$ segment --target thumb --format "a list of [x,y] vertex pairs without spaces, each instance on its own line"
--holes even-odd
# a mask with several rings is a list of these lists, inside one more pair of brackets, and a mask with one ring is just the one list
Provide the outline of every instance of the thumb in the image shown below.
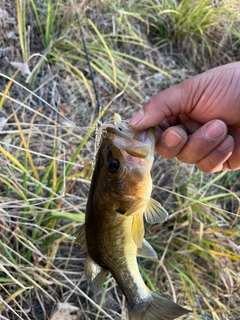
[[[184,82],[180,84],[169,88],[161,92],[154,95],[147,103],[142,110],[133,116],[129,123],[132,128],[138,130],[144,130],[150,127],[153,127],[160,124],[165,118],[169,118],[173,116],[177,116],[181,113],[188,113],[184,110],[184,104],[182,103],[183,95],[183,89],[185,86]],[[187,93],[185,89],[185,96]]]
[[[227,123],[238,123],[239,119],[239,88],[240,71],[239,73],[240,61],[211,69],[193,77],[175,86],[169,88],[153,96],[140,112],[135,115],[130,121],[130,124],[133,129],[142,130],[158,125],[166,118],[183,114],[191,114],[192,118],[198,122],[205,123],[211,120],[220,118]],[[229,111],[231,107],[231,113]]]

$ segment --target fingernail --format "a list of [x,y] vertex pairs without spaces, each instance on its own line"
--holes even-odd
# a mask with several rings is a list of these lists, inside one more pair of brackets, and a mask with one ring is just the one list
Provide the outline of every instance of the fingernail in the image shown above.
[[172,148],[174,148],[181,144],[182,140],[183,141],[182,137],[175,132],[171,130],[168,130],[165,134],[164,139],[163,137],[163,141],[167,147]]
[[144,114],[143,110],[140,110],[137,114],[132,117],[129,123],[131,125],[135,125],[139,123],[142,119],[144,115]]
[[218,138],[225,134],[226,132],[226,127],[224,123],[222,121],[218,120],[216,122],[216,120],[212,122],[206,127],[205,128],[203,133],[205,137],[209,140],[213,140]]
[[221,152],[226,152],[224,153],[231,152],[233,150],[234,146],[234,141],[232,137],[233,136],[227,135],[225,139],[217,146],[217,150]]

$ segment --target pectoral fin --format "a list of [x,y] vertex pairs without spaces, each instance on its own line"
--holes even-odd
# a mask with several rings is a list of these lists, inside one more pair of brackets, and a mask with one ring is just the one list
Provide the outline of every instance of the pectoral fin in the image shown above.
[[144,239],[143,238],[142,247],[143,248],[138,248],[137,251],[137,256],[145,257],[146,258],[151,258],[158,259],[157,255],[155,251],[149,243]]
[[133,238],[137,247],[140,248],[142,247],[143,238],[144,234],[144,228],[143,217],[142,213],[140,214],[138,214],[133,217],[132,230],[132,232]]
[[151,198],[150,199],[145,210],[144,215],[147,222],[151,224],[160,223],[166,220],[168,215],[167,211],[163,208],[161,204],[155,200]]
[[80,227],[76,233],[76,244],[86,251],[87,251],[86,235],[85,224],[84,224],[81,226]]

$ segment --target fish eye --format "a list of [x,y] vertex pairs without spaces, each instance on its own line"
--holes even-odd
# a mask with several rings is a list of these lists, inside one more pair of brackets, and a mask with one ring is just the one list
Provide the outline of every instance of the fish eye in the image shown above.
[[111,159],[108,159],[107,163],[109,171],[112,173],[116,173],[119,169],[120,165],[118,160],[114,158],[109,158]]

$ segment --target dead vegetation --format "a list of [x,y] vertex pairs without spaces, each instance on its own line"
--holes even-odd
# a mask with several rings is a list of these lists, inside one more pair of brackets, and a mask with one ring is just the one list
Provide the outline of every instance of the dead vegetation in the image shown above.
[[[83,177],[83,164],[86,159],[91,159],[94,152],[94,137],[92,124],[98,113],[80,32],[79,19],[83,29],[92,63],[95,80],[103,108],[112,100],[105,115],[107,119],[116,110],[125,118],[129,118],[156,92],[208,68],[239,59],[239,10],[238,1],[218,1],[214,4],[210,1],[101,1],[61,1],[0,1],[0,109],[0,224],[1,230],[0,245],[0,319],[7,319],[88,319],[126,319],[125,300],[112,278],[108,278],[101,293],[96,298],[88,287],[84,274],[85,256],[74,244],[74,234],[77,227],[83,223],[85,206],[90,182]],[[146,226],[148,239],[159,255],[159,263],[143,259],[140,266],[144,279],[150,288],[192,310],[192,314],[181,318],[188,320],[238,320],[240,300],[239,172],[211,174],[204,174],[174,160],[164,160],[156,156],[153,172],[153,180],[156,187],[153,193],[169,212],[169,220],[162,225]],[[196,20],[195,6],[202,20]],[[198,31],[192,29],[193,25],[198,25]],[[185,19],[188,12],[191,20]],[[211,15],[216,23],[211,24]]]

